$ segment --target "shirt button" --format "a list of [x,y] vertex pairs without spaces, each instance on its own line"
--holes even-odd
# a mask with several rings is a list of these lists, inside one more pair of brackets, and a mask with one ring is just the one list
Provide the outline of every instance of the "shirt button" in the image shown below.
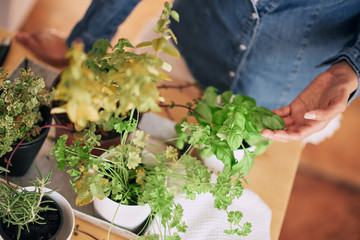
[[245,51],[247,49],[246,45],[242,44],[240,44],[239,47],[242,51]]
[[233,78],[234,76],[235,78],[235,72],[234,71],[230,71],[229,74],[229,76]]
[[258,17],[257,13],[255,12],[252,13],[252,18],[255,19],[259,18]]

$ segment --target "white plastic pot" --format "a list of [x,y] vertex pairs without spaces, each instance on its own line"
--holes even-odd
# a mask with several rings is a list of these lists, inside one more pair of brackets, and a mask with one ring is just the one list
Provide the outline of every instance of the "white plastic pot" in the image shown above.
[[[63,221],[63,225],[59,235],[58,235],[57,239],[66,240],[70,240],[75,226],[75,218],[73,210],[70,204],[69,203],[62,195],[57,192],[53,192],[46,196],[48,196],[53,200],[60,206],[63,213],[63,217],[64,217]],[[27,187],[23,187],[28,191],[32,191],[36,188],[34,186],[31,186]],[[51,189],[45,188],[45,191],[48,192],[52,191]]]
[[[93,202],[94,209],[97,214],[102,218],[117,225],[122,228],[135,232],[139,230],[140,225],[148,218],[151,212],[151,208],[148,204],[144,205],[128,205],[120,204],[108,198],[101,199],[95,198]],[[154,155],[145,151],[144,158],[142,161],[144,163],[153,163],[157,161]],[[102,156],[102,157],[106,156],[105,152]],[[108,156],[111,156],[111,152],[110,154]]]
[[[214,154],[210,157],[201,159],[203,160],[203,164],[209,168],[211,170],[215,172],[222,172],[224,165],[222,161],[218,159],[217,158]],[[234,156],[237,162],[241,161],[244,155],[244,151],[243,149],[239,149],[234,151]],[[255,150],[255,146],[252,146],[246,149],[250,151],[251,152],[253,152]]]
[[[93,202],[96,213],[104,219],[117,225],[133,232],[137,230],[143,222],[147,219],[151,212],[150,206],[148,204],[140,206],[138,205],[128,205],[120,204],[114,201],[109,198],[105,198],[101,200],[96,197]],[[120,208],[117,210],[118,206]]]

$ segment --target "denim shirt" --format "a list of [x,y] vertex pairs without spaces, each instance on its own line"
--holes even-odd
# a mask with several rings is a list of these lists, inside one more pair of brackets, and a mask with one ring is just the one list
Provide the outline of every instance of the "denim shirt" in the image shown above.
[[[288,104],[320,73],[326,70],[332,64],[345,59],[360,77],[360,0],[260,0],[256,5],[250,0],[174,0],[174,9],[180,14],[180,23],[172,22],[171,27],[178,39],[178,47],[195,79],[204,87],[209,86],[215,86],[221,91],[229,90],[255,98],[258,104],[272,109],[282,107]],[[131,11],[138,1],[130,0],[105,1],[95,0],[92,4],[88,12],[76,27],[68,39],[68,43],[80,35],[87,22],[92,24],[92,31],[86,31],[86,36],[91,36],[89,42],[83,41],[90,46],[96,38],[110,38],[117,32],[111,26],[120,24]],[[360,94],[360,86],[352,95],[349,102]],[[105,17],[105,23],[99,21],[100,15]],[[96,14],[89,14],[90,9],[96,9]]]

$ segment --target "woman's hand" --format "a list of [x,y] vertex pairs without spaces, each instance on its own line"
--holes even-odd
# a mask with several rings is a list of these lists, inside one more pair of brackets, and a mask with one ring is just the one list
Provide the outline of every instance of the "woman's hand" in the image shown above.
[[357,89],[359,80],[353,68],[345,61],[340,62],[335,64],[326,71],[317,76],[308,86],[291,104],[279,109],[272,111],[282,117],[286,126],[284,130],[273,131],[268,129],[262,131],[263,136],[276,141],[288,142],[289,141],[299,141],[321,130],[333,119],[338,115],[345,111],[350,95]]

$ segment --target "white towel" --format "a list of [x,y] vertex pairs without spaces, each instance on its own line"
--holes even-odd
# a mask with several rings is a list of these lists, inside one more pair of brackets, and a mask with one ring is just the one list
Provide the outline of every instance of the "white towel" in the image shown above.
[[[181,204],[184,210],[183,220],[188,227],[186,233],[180,233],[181,239],[186,240],[194,239],[195,240],[230,240],[234,239],[255,240],[270,240],[270,226],[272,214],[270,209],[257,194],[245,188],[242,195],[239,199],[235,199],[229,209],[229,211],[241,211],[243,214],[243,218],[240,223],[241,225],[245,222],[250,222],[252,225],[252,231],[247,237],[240,237],[236,235],[229,235],[223,232],[226,229],[230,229],[230,225],[227,220],[227,215],[225,211],[214,208],[214,200],[210,193],[202,194],[198,195],[195,200],[187,200],[182,197],[177,197],[175,201]],[[156,226],[155,223],[154,226],[150,227],[150,232],[158,232],[158,229],[152,227]]]

